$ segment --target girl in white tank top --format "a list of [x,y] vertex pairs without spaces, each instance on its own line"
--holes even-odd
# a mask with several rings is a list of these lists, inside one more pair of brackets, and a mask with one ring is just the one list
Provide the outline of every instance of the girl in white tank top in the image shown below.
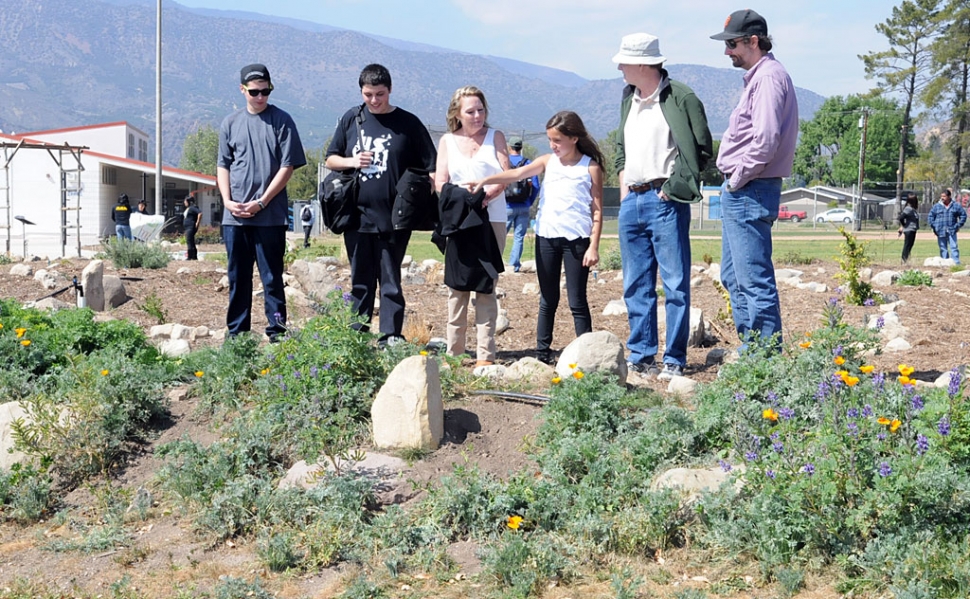
[[560,278],[565,267],[567,293],[577,336],[592,331],[591,317],[586,296],[589,269],[599,262],[598,248],[602,224],[603,157],[595,141],[588,133],[578,115],[568,110],[553,115],[547,124],[547,135],[552,153],[538,157],[531,163],[519,168],[492,175],[475,181],[475,190],[492,184],[505,184],[545,173],[540,192],[536,229],[536,260],[540,291],[540,301],[537,328],[537,358],[548,362],[552,360],[551,342],[556,310],[559,302]]

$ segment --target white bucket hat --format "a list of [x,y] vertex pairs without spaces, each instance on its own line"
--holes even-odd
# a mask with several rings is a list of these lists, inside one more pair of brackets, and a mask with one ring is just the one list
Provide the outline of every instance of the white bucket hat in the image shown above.
[[641,65],[656,65],[664,63],[666,59],[660,52],[659,39],[655,36],[644,33],[635,33],[622,37],[620,51],[612,58],[612,62],[618,64]]

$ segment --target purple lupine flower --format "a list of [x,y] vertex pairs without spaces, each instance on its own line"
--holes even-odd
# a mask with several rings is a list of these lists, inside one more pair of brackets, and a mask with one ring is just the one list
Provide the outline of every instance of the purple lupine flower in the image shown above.
[[775,472],[773,470],[769,469],[765,471],[765,475],[770,479],[774,480],[776,476]]
[[780,437],[780,433],[776,431],[772,432],[769,436],[772,441],[777,441]]
[[783,443],[779,442],[776,442],[772,444],[772,448],[775,452],[780,454],[784,451],[784,447]]
[[756,461],[759,457],[757,452],[751,451],[747,452],[746,452],[744,456],[747,461]]
[[348,292],[344,292],[342,296],[343,301],[348,304],[352,302],[353,298],[352,294]]
[[859,414],[859,410],[856,408],[849,408],[846,413],[847,417],[847,418],[852,419],[858,418]]
[[866,404],[863,408],[862,412],[862,416],[867,418],[872,416],[874,413],[872,406],[868,404]]
[[914,412],[920,412],[924,407],[924,401],[920,395],[914,395],[911,399],[911,407]]
[[883,316],[879,316],[876,321],[876,329],[879,330],[885,327],[885,321]]
[[808,476],[812,476],[815,472],[815,468],[814,464],[810,463],[807,463],[804,467],[803,465],[802,472],[804,473]]
[[883,386],[885,381],[885,373],[879,372],[872,376],[872,380],[873,384],[877,391],[882,391]]
[[313,339],[315,340],[319,340],[320,338],[318,333],[314,333],[312,336]]
[[282,315],[280,312],[274,312],[273,317],[275,322],[279,324],[283,324],[284,322]]
[[313,378],[317,378],[318,374],[318,369],[314,364],[312,367],[311,365],[309,372],[311,377]]
[[929,440],[925,435],[920,434],[917,438],[916,446],[917,454],[921,455],[925,454],[929,448]]
[[884,441],[887,437],[886,433],[882,432],[881,432],[876,435],[877,440],[882,441]]
[[288,354],[287,356],[287,360],[291,361],[295,360],[295,355],[293,354]]
[[892,474],[892,469],[888,462],[884,462],[886,461],[880,463],[878,470],[879,475],[883,477],[887,477]]
[[328,364],[324,364],[322,367],[323,370],[329,370],[332,368],[331,364],[327,363]]
[[287,385],[285,383],[281,383],[280,385],[281,391],[282,393],[286,393],[287,389]]
[[778,397],[776,392],[774,391],[769,391],[767,394],[766,399],[771,405],[775,405],[777,401]]
[[828,301],[828,305],[831,307],[835,307],[838,303],[838,298],[836,297],[830,297]]
[[751,439],[753,443],[756,447],[761,447],[763,440],[763,438],[757,435],[751,435]]
[[843,347],[840,343],[833,351],[833,355],[836,356],[841,356],[843,352]]
[[745,400],[745,394],[743,391],[739,391],[734,394],[734,401],[737,402],[741,402]]
[[817,400],[821,401],[826,398],[831,388],[827,380],[821,380],[818,386],[818,389],[815,396]]
[[847,424],[848,434],[853,437],[858,436],[858,426],[856,422],[851,422]]
[[727,461],[723,459],[719,461],[719,464],[721,468],[724,472],[730,472],[732,469],[732,465],[728,462]]
[[295,370],[293,375],[295,379],[299,379],[302,377],[302,373],[298,370]]
[[939,434],[944,437],[949,436],[951,428],[950,422],[948,416],[943,416],[939,422],[937,429]]
[[784,420],[789,420],[793,418],[795,414],[794,410],[789,407],[783,407],[779,409],[779,416]]
[[948,394],[950,398],[955,398],[959,394],[962,378],[957,368],[953,368],[950,372],[950,378],[948,388]]
[[869,307],[875,306],[875,300],[872,298],[866,298],[868,299],[864,300],[863,305]]

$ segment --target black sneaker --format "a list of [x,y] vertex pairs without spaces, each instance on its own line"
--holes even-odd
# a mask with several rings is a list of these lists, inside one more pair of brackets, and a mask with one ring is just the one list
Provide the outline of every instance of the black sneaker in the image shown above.
[[554,355],[552,351],[548,349],[544,350],[536,350],[536,359],[543,363],[551,365],[555,363],[555,359]]
[[670,380],[676,376],[683,376],[683,367],[676,364],[665,363],[662,371],[657,376],[658,379],[663,380]]
[[643,361],[637,363],[627,362],[628,372],[633,372],[645,377],[649,377],[656,376],[660,372],[657,366],[653,360]]

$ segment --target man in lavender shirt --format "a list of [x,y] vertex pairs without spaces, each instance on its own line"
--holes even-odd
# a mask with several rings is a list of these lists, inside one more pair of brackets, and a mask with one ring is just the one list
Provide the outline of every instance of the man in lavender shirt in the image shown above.
[[798,112],[794,86],[784,67],[771,55],[772,44],[765,19],[753,10],[747,9],[733,12],[725,22],[724,31],[710,37],[725,42],[725,54],[731,58],[733,66],[746,70],[742,95],[730,118],[729,127],[722,137],[717,164],[725,179],[721,191],[722,225],[722,248],[721,279],[729,293],[735,325],[744,345],[754,336],[773,337],[779,349],[782,327],[778,293],[772,260],[771,228],[778,215],[782,178],[791,175],[798,130]]

